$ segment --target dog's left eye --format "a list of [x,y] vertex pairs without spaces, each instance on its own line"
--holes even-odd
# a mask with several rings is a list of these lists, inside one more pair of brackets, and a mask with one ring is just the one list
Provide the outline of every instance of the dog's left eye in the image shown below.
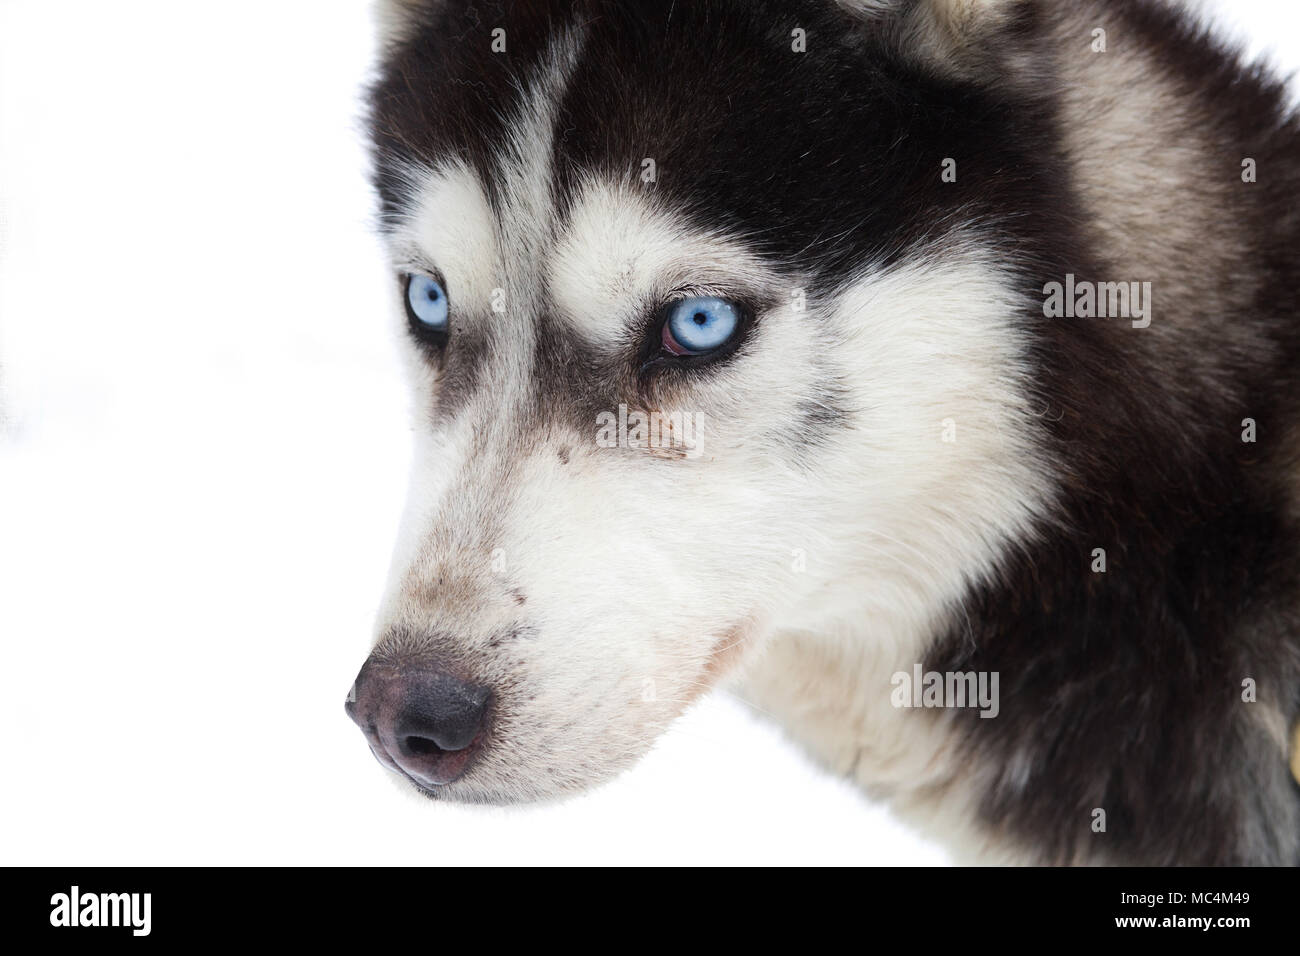
[[662,346],[673,355],[702,355],[716,350],[730,341],[740,327],[742,311],[737,303],[716,296],[684,298],[669,307],[661,332]]

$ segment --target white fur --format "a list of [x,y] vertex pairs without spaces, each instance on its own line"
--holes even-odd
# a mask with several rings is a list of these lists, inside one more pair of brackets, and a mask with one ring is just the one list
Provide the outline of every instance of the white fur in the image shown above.
[[580,188],[553,254],[549,258],[549,289],[561,316],[589,341],[607,344],[623,342],[636,317],[676,294],[726,294],[739,290],[787,291],[788,283],[774,290],[771,275],[740,241],[720,234],[705,234],[689,227],[679,213],[656,201],[653,191],[640,184],[589,181]]
[[[921,662],[936,633],[954,623],[951,609],[968,585],[994,572],[1010,543],[1031,538],[1034,519],[1046,511],[1052,493],[1046,467],[1028,436],[1035,411],[1025,400],[1023,345],[1007,317],[1015,314],[1006,279],[976,243],[958,242],[941,257],[867,275],[837,303],[836,321],[848,334],[842,350],[862,413],[835,471],[820,468],[817,480],[834,515],[822,530],[827,552],[807,564],[818,588],[777,617],[766,654],[753,664],[744,691],[762,709],[772,713],[831,769],[844,773],[930,829],[962,833],[966,854],[1000,860],[1009,849],[970,829],[963,796],[968,769],[952,750],[944,713],[895,709],[890,702],[890,676]],[[956,442],[941,442],[943,419],[956,424]]]

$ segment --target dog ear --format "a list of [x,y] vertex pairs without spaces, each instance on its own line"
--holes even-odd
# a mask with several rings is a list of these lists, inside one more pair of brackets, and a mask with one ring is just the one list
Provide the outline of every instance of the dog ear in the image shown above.
[[1034,0],[835,0],[846,12],[883,30],[905,57],[946,76],[970,80],[1005,80],[1012,59],[1023,52],[1022,40],[1029,33],[1035,5]]
[[409,38],[423,21],[430,17],[437,7],[443,5],[441,0],[374,0],[372,14],[377,36],[382,45],[389,46],[398,44]]
[[469,0],[373,0],[372,18],[381,48],[391,49],[414,37],[422,27],[443,21],[458,37],[467,29],[489,29],[496,24],[486,22],[494,15],[507,15],[519,24],[530,18],[540,23],[554,12],[565,12],[573,0],[511,0],[507,3]]

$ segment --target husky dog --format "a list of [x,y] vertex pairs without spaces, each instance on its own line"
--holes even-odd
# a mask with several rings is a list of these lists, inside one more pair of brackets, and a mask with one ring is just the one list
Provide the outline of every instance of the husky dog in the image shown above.
[[1300,790],[1289,768],[1300,687],[1300,131],[1280,84],[1239,59],[1181,11],[1154,0],[428,0],[382,4],[383,52],[370,103],[376,182],[415,399],[415,475],[376,641],[346,705],[380,760],[432,797],[475,802],[525,802],[578,792],[628,767],[687,705],[722,684],[777,721],[829,771],[849,778],[969,861],[1030,863],[1293,864],[1300,860]]

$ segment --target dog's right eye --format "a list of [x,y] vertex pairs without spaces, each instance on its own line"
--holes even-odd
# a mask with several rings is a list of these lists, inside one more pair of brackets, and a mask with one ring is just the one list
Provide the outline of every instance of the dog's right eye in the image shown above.
[[414,333],[421,338],[440,344],[444,344],[449,328],[449,300],[443,284],[437,279],[425,274],[413,273],[406,277],[405,303],[409,324]]

